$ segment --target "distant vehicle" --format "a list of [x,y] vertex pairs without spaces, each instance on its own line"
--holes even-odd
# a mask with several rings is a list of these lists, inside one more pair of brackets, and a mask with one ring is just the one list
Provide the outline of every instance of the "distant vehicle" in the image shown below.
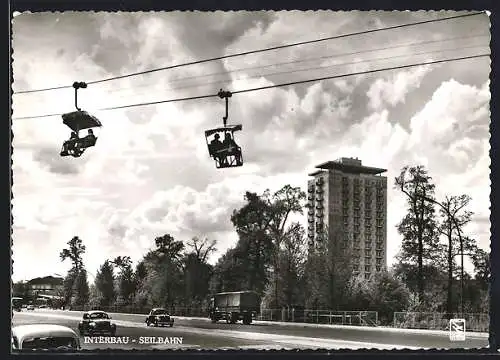
[[17,326],[12,329],[12,348],[15,350],[39,350],[77,350],[81,348],[80,345],[79,336],[71,329],[65,326],[49,324],[32,324],[28,325],[21,325]]
[[210,303],[209,316],[213,324],[214,323],[220,320],[227,320],[225,322],[235,324],[238,320],[242,320],[243,324],[250,325],[254,316],[260,311],[260,298],[258,294],[252,291],[241,291],[239,292],[228,292],[215,294],[211,299]]
[[19,297],[12,297],[11,300],[12,308],[15,312],[16,311],[20,312],[23,306],[22,303],[23,299]]
[[27,305],[26,309],[32,311],[36,310],[35,309],[34,305],[30,305],[32,304],[28,305]]
[[174,323],[174,320],[168,313],[164,308],[155,308],[150,311],[150,312],[145,321],[147,326],[148,326],[152,325],[156,327],[161,326],[168,326],[172,327]]
[[78,327],[79,333],[84,336],[87,335],[105,335],[116,336],[116,324],[111,322],[111,318],[106,312],[98,310],[93,310],[95,311],[90,311],[83,314],[83,319],[79,322]]

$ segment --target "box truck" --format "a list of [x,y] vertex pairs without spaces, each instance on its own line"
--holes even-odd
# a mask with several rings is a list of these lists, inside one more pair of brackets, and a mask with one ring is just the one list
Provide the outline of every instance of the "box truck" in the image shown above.
[[260,297],[256,292],[250,291],[240,291],[238,292],[224,292],[213,295],[210,301],[209,317],[213,323],[214,323],[220,320],[226,320],[227,323],[233,324],[240,320],[246,325],[251,324],[254,316],[260,312]]

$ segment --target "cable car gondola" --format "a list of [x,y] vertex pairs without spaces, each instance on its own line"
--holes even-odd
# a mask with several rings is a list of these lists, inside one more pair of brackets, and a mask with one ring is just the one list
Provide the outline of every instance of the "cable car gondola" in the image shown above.
[[[67,156],[80,157],[88,147],[95,146],[97,139],[94,133],[94,128],[98,128],[102,126],[101,122],[94,116],[80,109],[77,104],[77,90],[80,88],[86,88],[88,84],[81,82],[75,82],[73,86],[75,90],[75,106],[77,110],[73,112],[64,114],[62,115],[63,123],[71,129],[71,135],[69,139],[64,142],[60,154],[63,157]],[[88,130],[86,136],[80,138],[80,130]]]
[[232,96],[231,92],[227,91],[222,91],[222,88],[217,95],[226,100],[226,113],[223,119],[223,127],[216,128],[204,131],[209,154],[214,160],[217,168],[223,168],[238,167],[243,165],[242,148],[236,144],[234,137],[234,132],[242,130],[242,124],[234,125],[227,125],[228,113],[228,98]]

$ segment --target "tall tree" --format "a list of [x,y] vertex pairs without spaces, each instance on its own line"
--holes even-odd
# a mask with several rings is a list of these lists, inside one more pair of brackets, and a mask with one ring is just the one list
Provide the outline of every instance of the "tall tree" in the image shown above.
[[262,293],[267,283],[267,273],[272,262],[273,254],[273,243],[270,234],[270,229],[272,218],[271,209],[267,200],[270,195],[268,190],[260,196],[255,193],[250,192],[246,192],[245,199],[248,202],[241,208],[234,211],[231,217],[232,222],[235,227],[239,237],[237,249],[247,256],[238,260],[245,265],[247,271],[248,287],[253,290]]
[[[65,305],[69,304],[75,295],[79,299],[79,294],[74,294],[75,289],[82,288],[79,286],[75,286],[77,280],[80,273],[83,269],[83,261],[82,257],[85,252],[86,248],[82,240],[78,236],[74,236],[72,239],[67,242],[68,247],[63,249],[60,253],[60,257],[61,261],[70,260],[72,265],[71,269],[68,272],[63,284],[64,288],[64,293]],[[86,273],[85,276],[86,279]]]
[[266,196],[267,193],[263,194],[263,197],[266,202],[269,209],[268,212],[271,218],[269,225],[270,235],[274,244],[273,259],[273,263],[274,284],[276,307],[281,306],[278,302],[280,290],[279,288],[280,270],[280,260],[281,248],[286,239],[294,236],[294,232],[301,231],[295,224],[289,225],[289,217],[294,214],[303,214],[303,203],[306,198],[306,194],[302,191],[300,187],[293,187],[288,184],[273,194],[272,197]]
[[210,240],[206,238],[202,240],[197,237],[193,237],[189,242],[188,240],[187,244],[188,251],[192,252],[201,263],[207,263],[209,255],[217,251],[216,245],[218,241],[214,240]]
[[113,265],[117,267],[119,271],[118,282],[118,289],[119,299],[121,304],[130,305],[134,296],[136,289],[136,283],[132,266],[132,262],[130,256],[117,256],[112,262]]
[[137,263],[134,274],[134,277],[136,285],[136,290],[134,296],[134,303],[136,306],[143,307],[147,306],[150,299],[150,294],[147,282],[148,276],[148,267],[146,264],[145,259],[143,259]]
[[214,293],[231,291],[250,290],[258,290],[258,289],[250,287],[248,273],[249,269],[247,259],[238,242],[235,248],[228,249],[218,260],[214,268],[213,275],[210,282],[210,291]]
[[187,244],[187,253],[184,260],[184,273],[185,295],[185,300],[188,306],[192,304],[198,307],[202,305],[209,292],[209,285],[213,270],[212,266],[207,261],[210,254],[216,251],[216,240],[209,241],[208,239],[201,240],[197,237],[193,237]]
[[176,302],[178,302],[182,296],[182,284],[181,280],[182,276],[181,272],[182,266],[182,257],[184,249],[184,245],[182,241],[177,241],[170,234],[166,234],[159,237],[155,238],[156,249],[154,250],[152,255],[155,260],[156,270],[156,277],[160,282],[160,287],[157,293],[161,299],[160,301],[167,306],[174,306]]
[[[304,229],[300,223],[292,223],[289,227],[283,239],[282,247],[279,250],[278,258],[279,264],[277,268],[278,274],[277,280],[268,286],[263,301],[271,307],[278,305],[287,306],[291,308],[298,305],[302,306],[305,300],[303,279],[305,262],[307,253],[305,246],[305,233]],[[276,290],[279,283],[279,291]]]
[[[471,199],[468,195],[462,195],[458,196],[446,196],[444,200],[439,204],[440,208],[439,211],[442,221],[438,229],[439,232],[447,238],[447,270],[448,274],[447,293],[447,314],[451,315],[453,312],[453,299],[452,295],[454,270],[456,267],[455,255],[459,254],[464,249],[463,245],[462,228],[471,221],[472,212],[465,210]],[[462,243],[458,241],[462,239]],[[457,233],[459,237],[455,236]]]
[[116,295],[114,285],[114,270],[112,265],[110,261],[106,260],[100,267],[96,274],[95,279],[95,287],[99,295],[98,302],[99,307],[106,307],[110,306],[114,303]]
[[284,244],[281,259],[281,269],[283,288],[284,301],[286,305],[291,306],[302,304],[304,303],[303,288],[303,281],[305,262],[307,252],[306,249],[306,241],[305,230],[300,223],[295,223],[290,226],[284,240]]
[[326,227],[318,233],[314,247],[311,247],[308,252],[306,277],[308,286],[307,306],[315,308],[324,308],[340,310],[348,305],[349,300],[348,295],[350,292],[350,282],[353,275],[352,260],[352,243],[348,246],[344,246],[343,237],[343,233],[341,229],[332,229],[330,232]]
[[73,267],[68,272],[63,281],[63,302],[62,306],[66,307],[71,305],[72,298],[74,293],[74,288],[76,280],[78,274]]
[[79,308],[82,308],[87,305],[89,300],[90,292],[89,286],[87,278],[87,273],[85,269],[81,269],[76,276],[74,293],[72,301],[72,306],[75,306]]
[[81,239],[77,235],[67,242],[68,247],[63,249],[60,253],[60,257],[61,261],[70,260],[72,264],[72,268],[77,272],[83,268],[83,261],[82,257],[86,250],[86,248]]
[[474,266],[474,273],[475,279],[479,280],[484,290],[489,288],[489,281],[491,272],[490,271],[490,253],[478,247],[476,247],[473,251],[472,261]]
[[426,200],[426,198],[434,198],[435,185],[424,166],[418,166],[410,167],[406,166],[402,168],[399,176],[395,178],[395,187],[401,191],[407,198],[408,209],[406,215],[398,226],[398,231],[403,237],[401,250],[402,256],[406,261],[411,262],[415,261],[417,265],[417,292],[420,300],[424,300],[424,279],[423,274],[425,260],[431,262],[437,246],[438,240],[436,228],[435,211],[433,204]]

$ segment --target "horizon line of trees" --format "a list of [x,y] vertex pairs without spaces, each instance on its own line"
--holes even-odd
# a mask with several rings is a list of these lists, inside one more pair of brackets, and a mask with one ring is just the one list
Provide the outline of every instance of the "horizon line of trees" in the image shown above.
[[[252,290],[261,294],[263,308],[301,307],[313,309],[378,311],[380,321],[390,323],[394,311],[437,312],[455,313],[460,311],[459,299],[462,298],[466,312],[487,313],[489,308],[489,254],[478,247],[476,240],[466,235],[465,228],[474,214],[468,209],[470,197],[464,194],[447,195],[441,202],[435,198],[435,185],[424,166],[403,167],[393,186],[407,199],[406,211],[397,227],[401,240],[401,249],[397,257],[398,261],[391,269],[377,272],[367,279],[363,276],[354,276],[352,245],[344,249],[342,232],[332,233],[323,232],[321,243],[314,247],[308,246],[305,229],[300,223],[291,221],[290,216],[304,212],[306,195],[300,188],[287,185],[272,194],[268,189],[262,194],[246,191],[244,205],[232,213],[231,220],[238,235],[237,243],[220,256],[215,266],[208,263],[208,257],[216,251],[217,241],[195,237],[185,243],[167,234],[154,238],[154,246],[134,267],[129,256],[121,256],[106,260],[96,273],[94,284],[89,284],[82,257],[86,250],[82,240],[75,235],[60,253],[60,261],[71,261],[71,267],[65,278],[62,305],[68,307],[109,307],[114,306],[149,308],[158,306],[196,309],[205,308],[210,294],[226,291]],[[474,266],[474,275],[464,273],[464,290],[460,295],[461,272],[455,257],[466,252]]]

